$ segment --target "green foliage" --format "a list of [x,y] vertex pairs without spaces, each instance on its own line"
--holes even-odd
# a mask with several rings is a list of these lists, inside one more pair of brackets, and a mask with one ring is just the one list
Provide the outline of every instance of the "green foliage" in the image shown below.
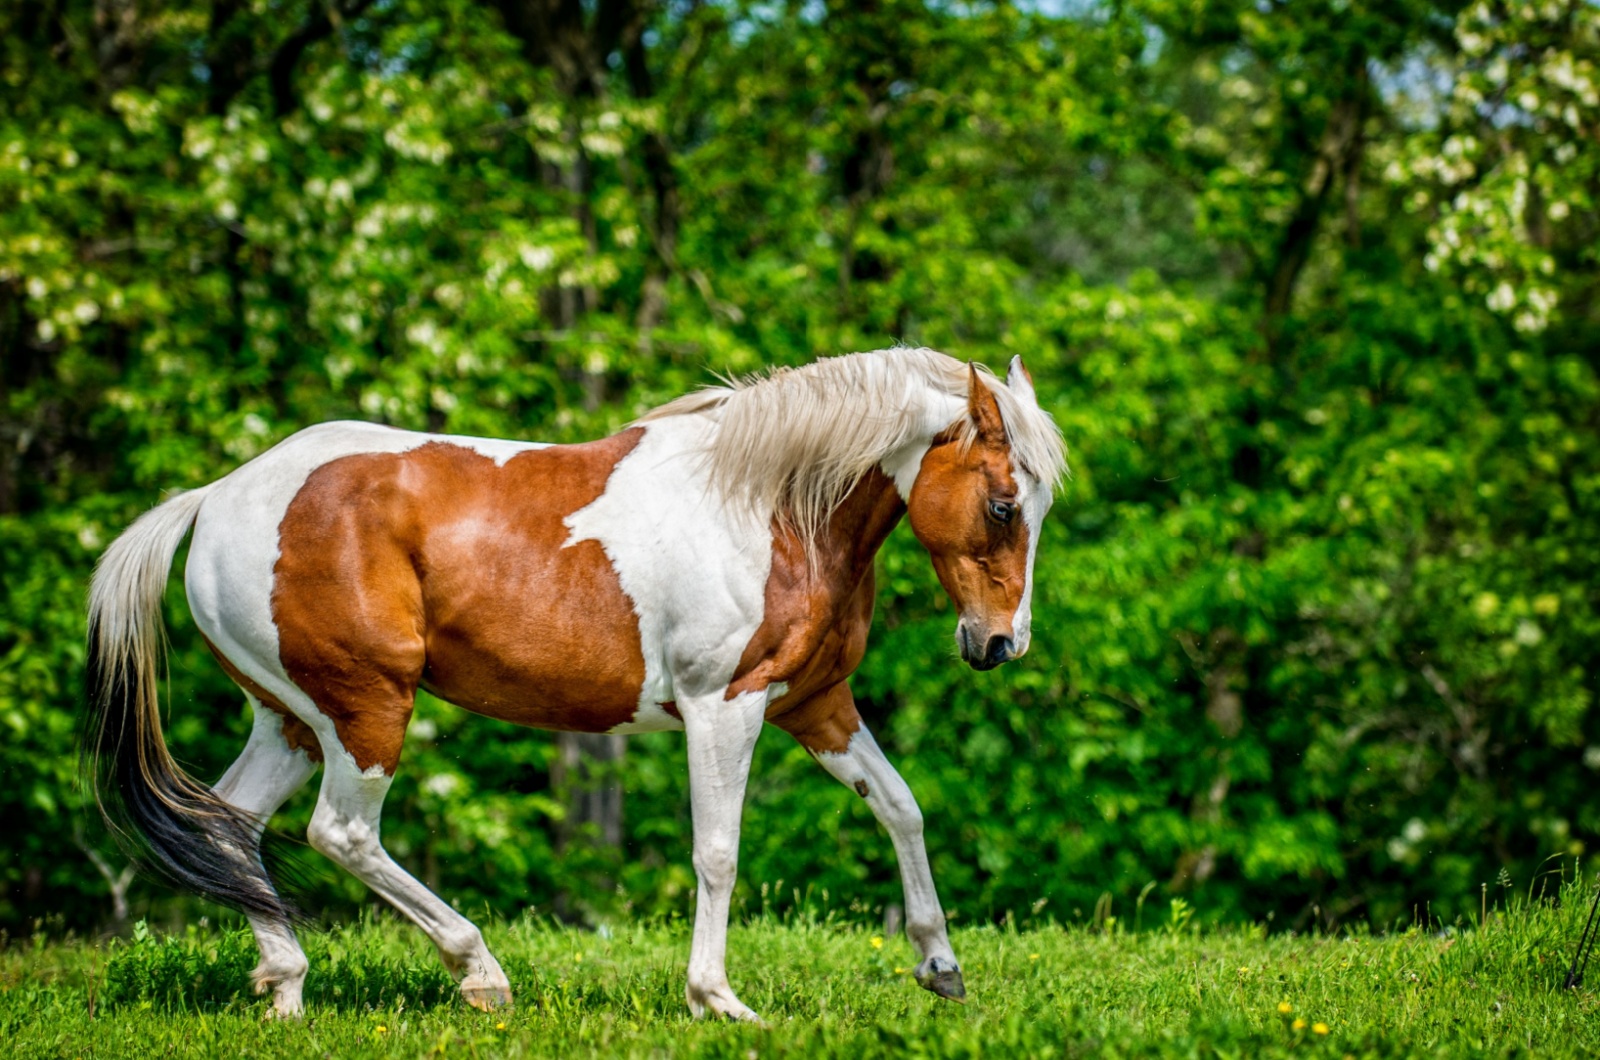
[[[1600,434],[1596,315],[1600,14],[1579,0],[1533,5],[1422,0],[1001,5],[910,2],[547,5],[540,0],[191,0],[151,10],[113,0],[0,0],[0,839],[0,924],[105,925],[120,870],[71,781],[85,586],[96,554],[164,490],[210,481],[306,424],[331,418],[560,441],[599,435],[720,372],[908,341],[998,365],[1021,352],[1068,439],[1075,468],[1039,548],[1034,651],[995,674],[968,673],[952,658],[950,608],[909,534],[893,536],[881,560],[878,628],[855,688],[866,716],[920,798],[942,897],[965,923],[1042,910],[1066,923],[1129,915],[1140,898],[1208,920],[1390,927],[1427,905],[1447,920],[1471,911],[1479,883],[1584,849],[1600,828],[1600,734],[1593,704]],[[407,868],[472,914],[564,910],[590,919],[683,912],[690,894],[686,784],[677,737],[634,737],[619,772],[628,794],[623,851],[570,838],[551,738],[484,721],[424,696],[385,816],[385,841]],[[782,909],[826,899],[861,919],[900,899],[892,851],[863,806],[774,731],[758,747],[744,834],[741,901]],[[200,642],[174,587],[168,735],[179,757],[214,778],[244,739],[243,704]],[[347,915],[366,897],[347,877],[316,869],[310,907]],[[163,920],[197,911],[142,881],[130,891],[134,914]],[[277,823],[295,835],[311,809],[305,795]]]

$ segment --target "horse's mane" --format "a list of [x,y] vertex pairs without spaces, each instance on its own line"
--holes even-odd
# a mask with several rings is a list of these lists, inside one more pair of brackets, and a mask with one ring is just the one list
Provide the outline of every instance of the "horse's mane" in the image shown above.
[[[809,548],[831,513],[870,469],[891,454],[930,433],[925,394],[930,389],[964,401],[969,391],[968,364],[927,348],[898,348],[826,358],[798,368],[778,368],[693,392],[641,416],[640,422],[705,412],[721,423],[708,452],[712,482],[729,496],[746,498],[790,523]],[[1067,471],[1064,441],[1050,415],[1020,397],[982,365],[977,377],[995,395],[1015,461],[1048,488],[1054,488]],[[963,414],[950,424],[933,424],[933,431],[954,429],[963,447],[975,441],[975,426]]]

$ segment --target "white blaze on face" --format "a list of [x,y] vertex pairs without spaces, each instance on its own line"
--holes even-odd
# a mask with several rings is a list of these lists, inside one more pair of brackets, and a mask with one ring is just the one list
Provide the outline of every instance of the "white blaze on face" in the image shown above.
[[[1031,608],[1035,559],[1043,523],[1053,501],[1052,484],[1039,482],[1037,478],[1013,464],[1013,477],[1018,486],[1018,498],[1028,535],[1028,549],[1026,562],[1024,591],[1013,619],[1013,640],[1015,657],[1019,657],[1027,651],[1031,640]],[[1022,400],[1037,408],[1038,402],[1031,378],[1024,365],[1021,356],[1012,358],[1006,377],[1006,386]]]
[[1018,502],[1028,535],[1024,590],[1013,618],[1013,633],[1014,657],[1021,657],[1028,649],[1031,638],[1031,607],[1034,578],[1034,567],[1042,525],[1052,503],[1052,491],[1027,472],[1013,467],[1013,477],[1018,487]]

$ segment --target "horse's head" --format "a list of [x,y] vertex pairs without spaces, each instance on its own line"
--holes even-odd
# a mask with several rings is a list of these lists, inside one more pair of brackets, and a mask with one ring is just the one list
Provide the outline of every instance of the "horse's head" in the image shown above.
[[[977,670],[988,670],[1027,652],[1030,638],[1033,563],[1042,522],[1051,505],[1053,481],[1043,481],[1016,458],[992,383],[970,368],[967,416],[937,437],[923,459],[908,500],[910,527],[930,553],[937,576],[960,613],[955,636],[962,659]],[[1018,357],[1013,362],[1005,383],[1022,410],[1037,410],[1037,401],[1026,369]]]

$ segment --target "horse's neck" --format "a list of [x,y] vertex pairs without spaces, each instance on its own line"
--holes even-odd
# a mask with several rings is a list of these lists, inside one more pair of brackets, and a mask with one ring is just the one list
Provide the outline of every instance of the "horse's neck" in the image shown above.
[[[816,541],[816,563],[812,577],[820,580],[829,592],[849,596],[871,570],[877,552],[907,510],[893,479],[875,467],[868,472],[827,520]],[[804,563],[803,554],[797,545],[789,551],[791,560]]]
[[923,459],[934,440],[965,412],[965,399],[930,390],[917,397],[923,422],[919,438],[885,457],[860,480],[826,522],[817,542],[817,554],[825,573],[834,581],[854,586],[870,571],[875,555],[903,515]]
[[966,400],[941,392],[929,390],[918,395],[916,403],[920,406],[921,428],[916,439],[882,458],[879,465],[886,476],[892,480],[902,501],[909,501],[911,490],[920,472],[922,461],[936,437],[948,430],[966,411]]

